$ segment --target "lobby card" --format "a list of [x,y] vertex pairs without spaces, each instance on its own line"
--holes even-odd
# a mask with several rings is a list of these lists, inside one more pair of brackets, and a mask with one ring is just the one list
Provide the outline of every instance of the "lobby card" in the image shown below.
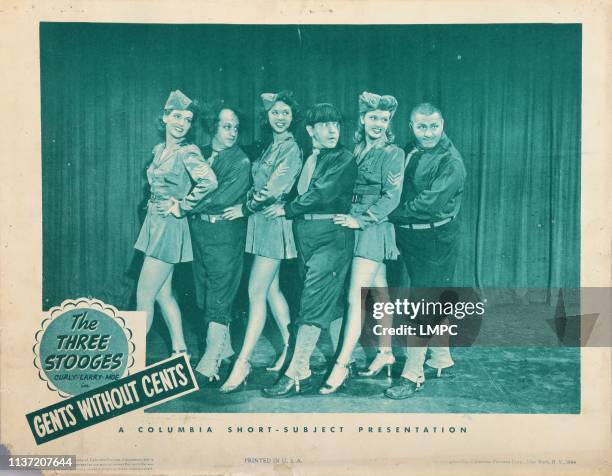
[[[2,81],[2,231],[1,236],[0,469],[87,474],[388,474],[610,474],[610,237],[609,146],[610,6],[600,2],[521,2],[517,3],[386,1],[193,2],[135,1],[15,2],[0,2]],[[461,237],[450,324],[419,327],[419,332],[448,335],[455,364],[449,369],[426,368],[423,388],[407,399],[389,398],[388,389],[403,379],[411,320],[405,271],[394,261],[386,261],[390,297],[364,301],[370,308],[355,355],[355,367],[363,372],[374,359],[386,312],[403,321],[392,334],[394,364],[369,377],[355,375],[334,395],[318,394],[332,366],[342,319],[323,331],[310,361],[317,387],[307,393],[272,399],[261,395],[283,372],[268,372],[284,348],[271,313],[251,359],[251,374],[245,385],[229,395],[218,391],[235,361],[220,363],[220,380],[204,378],[197,368],[208,342],[190,262],[174,267],[173,290],[182,313],[186,347],[175,353],[164,319],[159,312],[148,332],[144,310],[136,311],[137,285],[143,264],[143,254],[133,247],[152,199],[146,174],[168,94],[178,90],[201,103],[203,112],[218,102],[241,109],[238,144],[253,163],[269,146],[260,124],[261,94],[291,89],[303,112],[314,103],[333,103],[343,114],[339,141],[352,153],[360,122],[358,98],[364,91],[394,95],[399,104],[392,121],[395,142],[409,155],[414,105],[434,102],[444,116],[444,130],[462,155],[467,173],[458,230]],[[246,253],[229,341],[239,351],[249,315],[248,279],[253,259]],[[278,278],[294,319],[299,310],[301,279],[296,259],[282,261]],[[205,150],[213,134],[198,122],[193,142]],[[306,161],[310,139],[303,123],[294,132]]]

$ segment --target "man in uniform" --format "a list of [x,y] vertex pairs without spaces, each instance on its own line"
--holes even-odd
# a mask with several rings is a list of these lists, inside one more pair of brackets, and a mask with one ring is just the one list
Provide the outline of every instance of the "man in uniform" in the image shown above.
[[292,359],[285,373],[270,387],[262,390],[265,397],[281,397],[294,395],[312,388],[310,359],[322,329],[328,329],[336,311],[336,304],[340,296],[353,255],[354,241],[354,230],[334,224],[333,219],[336,214],[346,214],[350,210],[354,183],[357,173],[357,167],[351,153],[339,144],[341,115],[337,108],[329,103],[315,104],[306,114],[306,129],[312,141],[313,151],[306,161],[297,184],[297,197],[285,205],[279,204],[273,205],[265,212],[270,216],[286,216],[294,220],[293,225],[303,286],[299,311],[295,324],[297,331]]
[[219,106],[213,113],[209,131],[213,137],[211,144],[202,148],[202,153],[217,177],[218,188],[207,196],[195,206],[190,214],[190,220],[194,260],[192,265],[198,306],[204,309],[205,320],[208,324],[205,353],[195,369],[209,380],[219,380],[218,371],[222,360],[233,355],[230,339],[229,324],[232,318],[232,309],[239,286],[243,267],[246,233],[246,220],[242,218],[234,220],[227,220],[222,217],[224,209],[242,201],[250,186],[250,161],[237,143],[239,131],[239,119],[235,109],[225,106]]
[[[441,111],[432,104],[422,103],[413,108],[410,117],[410,126],[415,138],[415,146],[407,150],[406,168],[402,195],[399,207],[389,217],[395,223],[397,244],[409,275],[411,288],[417,293],[412,295],[412,300],[435,300],[441,288],[452,287],[454,283],[454,275],[458,253],[458,235],[459,223],[457,217],[460,208],[466,174],[462,157],[444,132],[444,121]],[[431,358],[425,362],[428,338],[424,337],[409,338],[406,363],[399,381],[384,393],[388,398],[399,399],[411,397],[420,387],[424,380],[423,364],[436,368],[439,376],[443,368],[454,365],[448,346],[431,346]],[[418,318],[418,323],[428,323]]]

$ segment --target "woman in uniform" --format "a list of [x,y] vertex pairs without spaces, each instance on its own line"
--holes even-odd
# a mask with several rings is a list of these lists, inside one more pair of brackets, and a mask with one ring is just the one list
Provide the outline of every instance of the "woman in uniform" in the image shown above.
[[[396,246],[393,225],[387,221],[387,217],[399,204],[403,182],[404,166],[404,152],[393,143],[394,138],[391,129],[391,122],[397,107],[397,100],[392,96],[382,96],[364,91],[359,98],[359,121],[355,139],[356,144],[354,155],[358,168],[358,172],[350,214],[336,216],[333,221],[342,226],[356,229],[354,254],[349,289],[348,308],[342,345],[337,361],[325,384],[319,389],[321,394],[334,393],[345,383],[349,375],[349,363],[361,333],[361,287],[387,287],[386,268],[384,261],[397,259],[399,252]],[[366,375],[374,375],[384,367],[392,365],[395,361],[389,343],[380,348]]]
[[287,353],[289,338],[289,310],[287,302],[279,287],[279,268],[282,260],[296,258],[297,253],[292,230],[292,222],[284,217],[267,218],[263,212],[264,208],[282,201],[292,188],[300,172],[302,164],[302,155],[292,133],[297,123],[298,105],[290,92],[262,93],[263,111],[262,126],[272,133],[272,141],[259,160],[255,161],[252,168],[253,186],[247,195],[245,203],[240,206],[229,207],[225,211],[224,218],[233,219],[248,215],[246,251],[254,255],[249,282],[249,317],[242,349],[227,380],[219,390],[225,394],[236,390],[246,379],[250,371],[250,359],[265,324],[268,303],[285,344],[276,364],[266,370],[277,371],[282,368]]
[[169,94],[160,121],[160,128],[165,140],[153,148],[153,160],[146,171],[151,192],[146,216],[135,245],[136,249],[144,252],[145,256],[137,286],[137,309],[146,313],[146,328],[149,333],[153,319],[155,301],[159,305],[164,319],[168,327],[172,343],[172,355],[187,352],[182,326],[181,313],[177,302],[172,292],[172,277],[175,264],[193,260],[189,227],[184,215],[201,199],[217,187],[216,177],[201,155],[199,148],[190,141],[193,131],[192,124],[198,112],[198,105],[177,89]]

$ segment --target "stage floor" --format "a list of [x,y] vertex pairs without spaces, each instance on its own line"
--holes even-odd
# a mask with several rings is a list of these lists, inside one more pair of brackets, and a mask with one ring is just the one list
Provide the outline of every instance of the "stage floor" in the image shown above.
[[[146,412],[181,413],[449,413],[571,414],[580,412],[580,348],[552,347],[525,348],[467,347],[452,349],[455,365],[452,377],[437,378],[432,368],[426,372],[426,381],[421,391],[409,399],[397,401],[386,398],[383,393],[393,380],[382,374],[374,378],[356,378],[334,395],[321,396],[316,392],[287,398],[269,399],[261,396],[261,389],[273,383],[278,375],[264,369],[275,360],[275,349],[266,337],[261,337],[252,359],[252,371],[246,386],[236,393],[225,395],[218,392],[219,383],[210,385],[199,378],[200,390],[152,408]],[[169,346],[155,327],[148,337],[148,364],[169,356]],[[393,348],[398,360],[393,368],[393,379],[398,377],[403,365],[403,348]],[[186,331],[188,345],[193,353],[202,351],[202,344],[198,343],[195,334]],[[325,368],[325,357],[318,349],[312,359],[313,367]],[[365,367],[367,356],[359,346],[355,354],[358,367]],[[223,366],[221,376],[221,382],[228,375],[229,367]],[[199,353],[190,361],[194,367],[200,357]],[[317,376],[317,384],[323,383],[323,374]]]

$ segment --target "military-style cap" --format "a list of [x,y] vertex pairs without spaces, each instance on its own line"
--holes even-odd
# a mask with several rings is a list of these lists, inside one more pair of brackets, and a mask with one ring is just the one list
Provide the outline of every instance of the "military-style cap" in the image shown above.
[[179,90],[171,92],[168,98],[164,107],[165,110],[186,110],[193,101],[189,98]]
[[260,96],[262,100],[263,106],[265,111],[269,111],[277,101],[278,95],[277,93],[262,93]]
[[398,105],[396,98],[390,95],[383,95],[383,96],[365,91],[359,96],[359,113],[362,114],[370,111],[377,110],[389,111],[393,117]]

